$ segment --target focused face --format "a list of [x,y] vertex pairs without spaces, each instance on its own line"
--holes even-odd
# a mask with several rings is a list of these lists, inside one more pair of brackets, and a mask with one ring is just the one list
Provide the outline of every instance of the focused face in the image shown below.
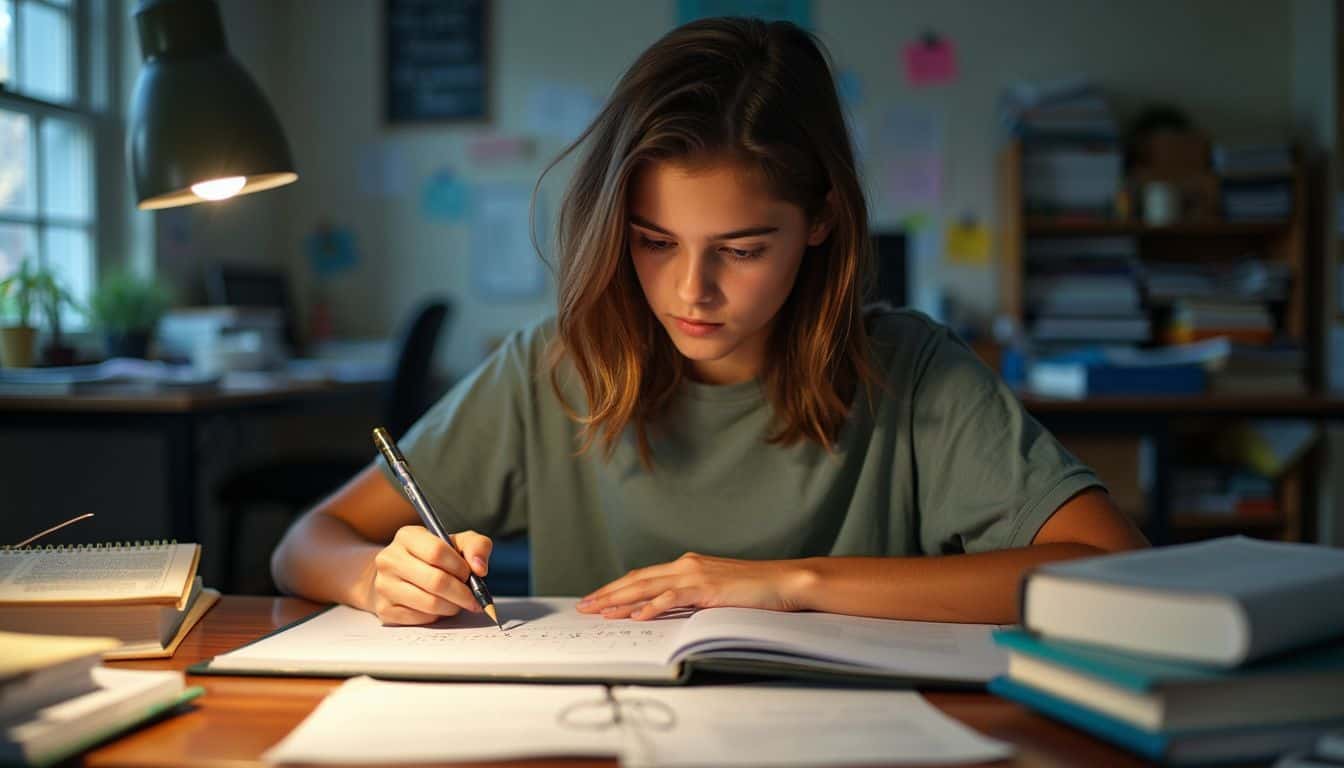
[[730,164],[694,166],[658,162],[644,167],[632,180],[628,202],[629,236],[633,262],[648,304],[681,354],[691,361],[692,374],[698,380],[713,384],[737,383],[757,376],[763,368],[767,341],[778,311],[791,291],[806,247],[824,242],[830,227],[822,223],[809,225],[802,207],[773,198],[753,176]]

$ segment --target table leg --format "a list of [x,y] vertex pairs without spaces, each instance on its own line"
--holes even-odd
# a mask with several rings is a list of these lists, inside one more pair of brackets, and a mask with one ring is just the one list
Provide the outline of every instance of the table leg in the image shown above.
[[165,475],[167,483],[167,501],[170,506],[172,537],[183,542],[197,542],[197,454],[196,426],[194,417],[187,413],[170,419],[166,432],[166,447]]
[[1145,526],[1145,533],[1153,545],[1159,546],[1171,543],[1171,486],[1173,451],[1170,425],[1163,422],[1147,433],[1153,445],[1152,464],[1153,471],[1149,518]]

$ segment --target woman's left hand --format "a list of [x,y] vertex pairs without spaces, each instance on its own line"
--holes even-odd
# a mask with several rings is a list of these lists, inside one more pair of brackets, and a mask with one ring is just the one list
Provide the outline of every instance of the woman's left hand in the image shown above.
[[651,619],[671,609],[731,606],[786,611],[802,610],[801,598],[813,576],[794,561],[748,561],[687,553],[674,561],[634,570],[584,597],[578,604],[578,610],[585,613],[599,613],[606,618]]

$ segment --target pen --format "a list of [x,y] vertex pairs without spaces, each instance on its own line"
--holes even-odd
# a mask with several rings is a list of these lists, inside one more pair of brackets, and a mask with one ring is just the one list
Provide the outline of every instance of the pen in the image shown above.
[[[443,540],[461,554],[453,543],[438,517],[411,474],[407,462],[385,429],[377,426],[373,431],[373,440],[383,457],[399,480],[406,495],[427,529]],[[499,629],[503,632],[491,594],[482,579],[469,569],[467,585],[484,612],[494,621]]]

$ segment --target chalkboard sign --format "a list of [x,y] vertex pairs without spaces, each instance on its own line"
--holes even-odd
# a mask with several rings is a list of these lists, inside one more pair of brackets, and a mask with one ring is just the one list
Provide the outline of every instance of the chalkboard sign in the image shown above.
[[386,111],[388,122],[485,119],[487,115],[487,48],[488,0],[385,0]]

